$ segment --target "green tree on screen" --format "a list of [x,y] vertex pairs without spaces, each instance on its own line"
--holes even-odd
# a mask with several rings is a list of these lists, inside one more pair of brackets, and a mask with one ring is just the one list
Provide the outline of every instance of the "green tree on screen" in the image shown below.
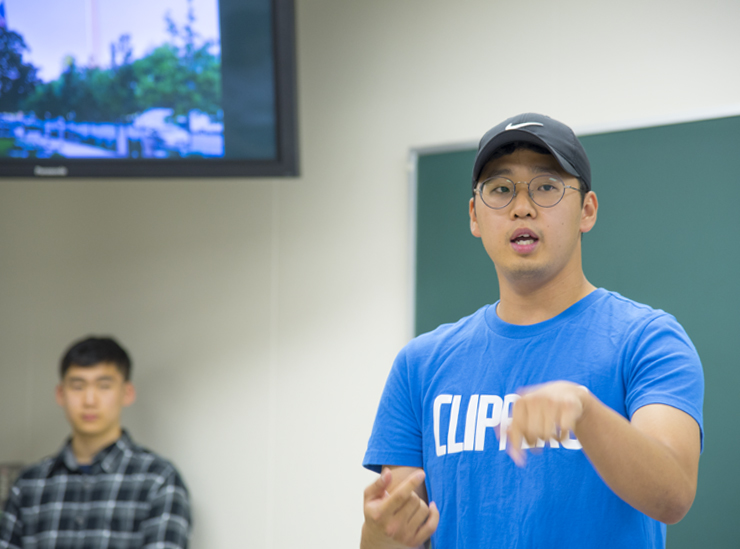
[[0,27],[0,112],[15,112],[19,110],[24,99],[33,92],[39,81],[37,77],[37,69],[32,65],[23,61],[23,52],[29,50],[23,38],[19,33]]
[[123,34],[111,47],[111,67],[107,69],[92,67],[79,67],[73,58],[68,59],[65,70],[58,79],[38,86],[22,104],[24,110],[33,112],[41,118],[55,118],[61,116],[80,122],[110,122],[123,123],[129,121],[137,114],[152,108],[171,108],[175,117],[185,115],[194,109],[213,115],[219,112],[221,95],[220,58],[210,52],[214,44],[210,41],[198,41],[193,26],[195,16],[190,2],[187,22],[179,28],[168,14],[165,19],[171,41],[158,47],[142,58],[134,60],[130,36]]

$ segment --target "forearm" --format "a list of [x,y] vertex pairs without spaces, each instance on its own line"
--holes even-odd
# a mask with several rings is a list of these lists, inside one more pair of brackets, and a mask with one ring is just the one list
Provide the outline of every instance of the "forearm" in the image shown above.
[[694,499],[696,488],[696,469],[691,461],[686,459],[683,449],[672,448],[668,443],[639,428],[625,418],[599,401],[593,394],[589,393],[584,396],[584,412],[576,426],[575,434],[582,445],[585,453],[603,480],[620,498],[647,515],[662,522],[671,524],[679,521],[688,511]]

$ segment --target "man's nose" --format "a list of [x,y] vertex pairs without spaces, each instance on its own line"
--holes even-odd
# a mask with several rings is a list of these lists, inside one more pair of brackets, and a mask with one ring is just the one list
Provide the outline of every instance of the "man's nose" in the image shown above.
[[[524,217],[536,215],[535,205],[530,195],[528,182],[518,182],[514,184],[515,186],[515,190],[511,205],[511,210],[513,216],[520,217]],[[523,188],[519,186],[523,184]]]

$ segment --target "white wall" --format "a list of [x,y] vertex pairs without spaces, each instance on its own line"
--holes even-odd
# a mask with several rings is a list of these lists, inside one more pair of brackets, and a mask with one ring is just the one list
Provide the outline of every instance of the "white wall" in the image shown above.
[[522,111],[544,112],[576,127],[700,111],[737,104],[740,3],[734,0],[594,2],[590,1],[392,0],[297,0],[301,177],[287,180],[0,180],[0,460],[32,461],[57,450],[68,430],[52,398],[59,355],[69,342],[87,333],[114,334],[132,352],[139,400],[124,418],[134,438],[176,461],[192,492],[195,516],[194,549],[357,547],[362,516],[362,489],[375,477],[360,465],[382,386],[394,355],[410,336],[407,156],[411,147],[475,140],[494,123]]

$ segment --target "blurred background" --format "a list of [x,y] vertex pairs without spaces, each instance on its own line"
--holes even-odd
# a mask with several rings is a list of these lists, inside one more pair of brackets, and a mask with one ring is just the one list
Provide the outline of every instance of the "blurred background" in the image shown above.
[[296,1],[300,177],[278,179],[2,179],[0,187],[0,463],[30,463],[57,451],[69,431],[53,395],[59,357],[70,342],[87,334],[112,334],[132,353],[138,401],[123,417],[133,438],[174,461],[187,481],[194,502],[194,549],[238,547],[319,549],[357,547],[362,519],[362,490],[376,476],[362,469],[361,462],[383,385],[395,353],[412,337],[412,265],[409,158],[411,149],[475,141],[494,124],[518,112],[541,111],[578,129],[728,110],[739,104],[740,3],[733,0],[628,0],[618,3],[534,0],[524,3],[483,0],[377,0],[373,2]]

